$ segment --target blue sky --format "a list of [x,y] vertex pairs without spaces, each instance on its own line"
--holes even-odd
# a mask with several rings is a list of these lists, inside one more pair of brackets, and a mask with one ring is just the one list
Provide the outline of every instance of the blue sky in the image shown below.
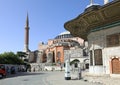
[[[0,53],[12,51],[13,52],[22,51],[24,47],[24,38],[25,24],[27,12],[28,12],[29,16],[30,35],[29,46],[30,50],[37,50],[39,42],[43,42],[42,41],[46,43],[49,40],[47,39],[52,39],[62,32],[65,31],[64,27],[64,23],[76,17],[81,13],[84,11],[85,7],[89,4],[89,0],[0,0]],[[103,4],[103,0],[94,0],[94,2],[99,4]]]

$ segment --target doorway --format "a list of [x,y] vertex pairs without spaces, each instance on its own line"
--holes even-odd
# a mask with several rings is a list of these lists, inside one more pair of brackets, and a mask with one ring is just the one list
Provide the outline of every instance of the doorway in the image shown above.
[[111,62],[112,68],[112,73],[115,74],[120,74],[120,63],[119,58],[113,58]]

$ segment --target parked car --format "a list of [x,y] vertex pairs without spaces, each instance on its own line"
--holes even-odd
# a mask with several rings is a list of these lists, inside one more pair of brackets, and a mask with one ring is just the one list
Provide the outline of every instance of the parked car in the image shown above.
[[6,74],[5,65],[0,64],[0,78],[2,78],[6,76]]

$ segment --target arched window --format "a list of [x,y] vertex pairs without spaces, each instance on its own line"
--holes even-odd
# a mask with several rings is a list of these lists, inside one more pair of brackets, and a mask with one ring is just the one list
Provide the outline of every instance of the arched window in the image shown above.
[[112,64],[112,73],[115,74],[120,74],[120,63],[119,58],[113,58],[111,62]]

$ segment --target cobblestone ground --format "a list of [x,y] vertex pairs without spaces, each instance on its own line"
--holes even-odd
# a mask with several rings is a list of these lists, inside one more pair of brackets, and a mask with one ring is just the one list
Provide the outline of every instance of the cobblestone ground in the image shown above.
[[64,77],[64,72],[58,71],[53,72],[55,71],[51,72],[42,72],[26,73],[20,73],[13,75],[11,75],[6,78],[0,80],[0,85],[101,85],[103,84],[96,83],[92,83],[82,80],[84,79],[78,80],[75,78],[77,77],[76,74],[72,75],[72,79],[70,80],[65,80]]

